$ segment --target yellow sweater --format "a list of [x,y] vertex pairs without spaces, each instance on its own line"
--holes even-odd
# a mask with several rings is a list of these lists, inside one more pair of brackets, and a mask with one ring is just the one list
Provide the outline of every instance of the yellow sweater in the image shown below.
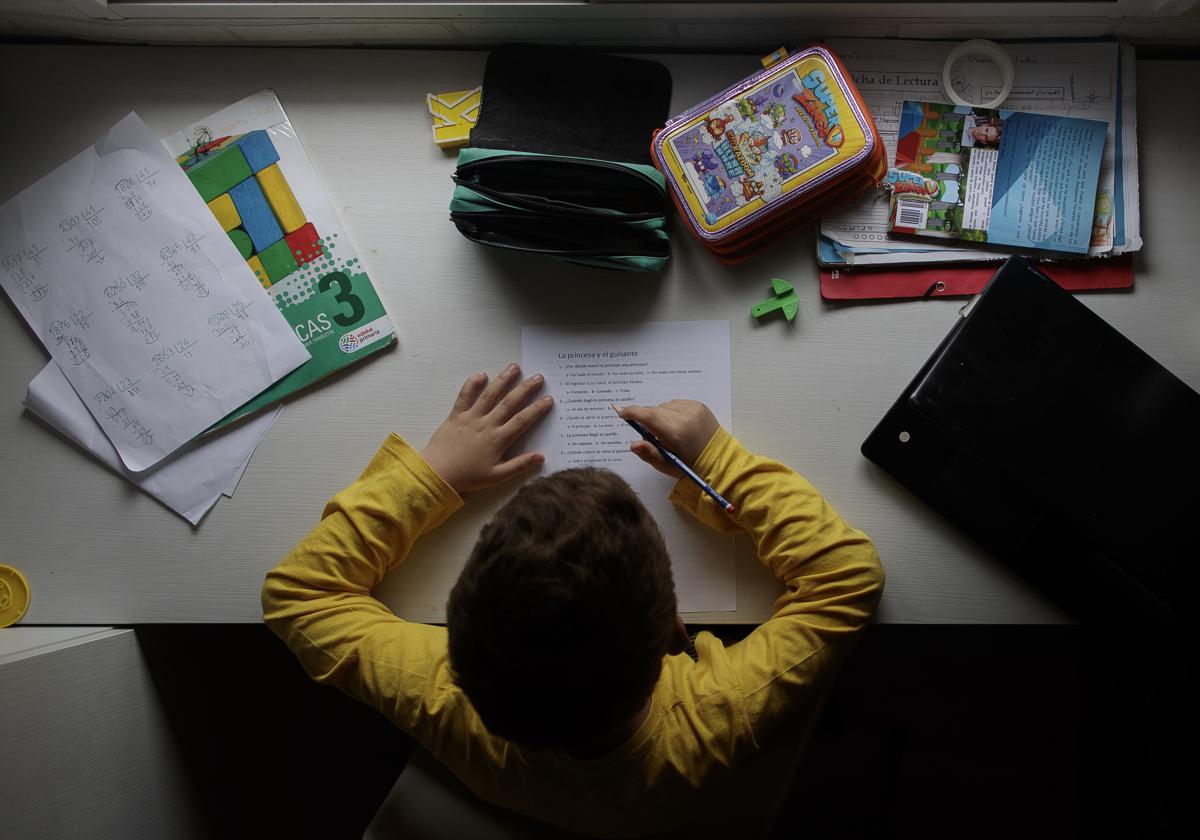
[[314,680],[334,685],[377,709],[426,748],[483,799],[566,828],[601,836],[631,836],[670,829],[685,819],[688,809],[806,702],[844,648],[866,624],[880,595],[884,578],[874,547],[865,534],[848,526],[809,483],[783,464],[751,454],[723,429],[715,434],[694,467],[737,507],[731,519],[691,482],[680,481],[670,499],[716,530],[750,532],[760,558],[786,586],[769,619],[740,642],[726,647],[708,632],[696,638],[697,662],[685,654],[665,657],[647,719],[625,744],[600,759],[580,760],[558,751],[532,751],[489,733],[451,676],[445,628],[402,621],[370,594],[391,567],[403,560],[418,537],[442,523],[463,501],[399,436],[390,435],[359,480],[329,501],[319,525],[268,575],[262,597],[266,622],[288,645]]

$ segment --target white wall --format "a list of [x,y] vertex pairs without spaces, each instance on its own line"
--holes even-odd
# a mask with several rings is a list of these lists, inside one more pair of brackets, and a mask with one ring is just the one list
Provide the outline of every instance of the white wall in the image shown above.
[[191,798],[180,761],[132,631],[97,628],[10,628],[0,630],[0,835],[8,840],[85,838],[89,840],[199,837],[198,809]]

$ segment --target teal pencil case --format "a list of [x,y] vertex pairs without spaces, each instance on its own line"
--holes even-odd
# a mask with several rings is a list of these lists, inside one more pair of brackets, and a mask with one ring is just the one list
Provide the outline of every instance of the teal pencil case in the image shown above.
[[670,256],[670,241],[666,226],[667,193],[664,177],[654,166],[584,157],[482,148],[461,149],[453,178],[455,187],[450,207],[452,221],[467,239],[489,246],[545,255],[571,262],[611,269],[637,271],[661,271]]

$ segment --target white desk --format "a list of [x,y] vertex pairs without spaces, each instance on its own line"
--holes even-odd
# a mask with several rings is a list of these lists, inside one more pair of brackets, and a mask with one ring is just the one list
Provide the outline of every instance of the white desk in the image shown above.
[[[0,315],[0,560],[24,570],[34,595],[26,623],[112,624],[183,621],[257,621],[262,575],[315,523],[326,499],[354,479],[390,430],[421,444],[440,420],[467,374],[521,358],[521,325],[723,318],[731,322],[735,433],[749,446],[805,472],[847,519],[874,537],[889,577],[880,619],[887,622],[1058,622],[1059,612],[859,455],[858,446],[954,321],[961,299],[835,306],[819,300],[810,228],[740,267],[722,267],[676,225],[674,262],[662,276],[608,273],[490,250],[464,241],[446,218],[454,157],[433,147],[424,94],[478,85],[485,54],[354,50],[0,46],[0,91],[6,126],[0,138],[0,200],[6,199],[89,143],[132,108],[161,135],[264,87],[277,90],[398,328],[400,347],[292,403],[256,454],[233,500],[223,500],[196,530],[71,447],[20,408],[26,384],[45,362],[45,354],[9,305]],[[1200,114],[1177,97],[1200,83],[1200,62],[1142,62],[1139,68],[1144,250],[1137,260],[1134,292],[1089,294],[1085,302],[1190,384],[1200,388],[1200,235],[1195,201]],[[400,615],[417,620],[440,620],[446,595],[480,527],[513,489],[508,487],[472,497],[463,512],[427,538],[380,592]],[[757,57],[669,56],[676,112],[755,69]],[[738,540],[738,611],[689,616],[696,621],[758,622],[767,615],[778,586],[756,563],[749,541]],[[748,312],[767,292],[773,275],[793,281],[802,297],[797,322],[756,324]]]

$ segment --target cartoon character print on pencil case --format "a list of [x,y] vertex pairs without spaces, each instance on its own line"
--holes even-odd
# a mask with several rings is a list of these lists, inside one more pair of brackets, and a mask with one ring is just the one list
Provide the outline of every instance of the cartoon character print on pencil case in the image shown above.
[[769,202],[779,197],[788,181],[819,162],[837,154],[844,138],[832,96],[822,72],[814,71],[802,76],[796,71],[767,82],[736,99],[718,106],[700,123],[670,141],[684,164],[684,173],[693,190],[704,204],[706,221],[710,224],[754,201]]

